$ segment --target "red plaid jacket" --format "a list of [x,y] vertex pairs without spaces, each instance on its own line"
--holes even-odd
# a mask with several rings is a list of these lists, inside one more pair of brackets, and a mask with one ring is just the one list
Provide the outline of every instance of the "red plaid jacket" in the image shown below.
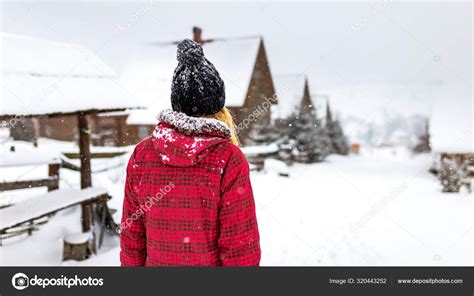
[[121,250],[120,257],[122,266],[182,266],[258,266],[260,259],[260,248],[254,201],[249,175],[248,163],[240,149],[229,142],[230,130],[221,122],[213,119],[190,117],[182,113],[165,110],[159,114],[159,122],[152,136],[140,142],[136,147],[128,163],[120,240]]

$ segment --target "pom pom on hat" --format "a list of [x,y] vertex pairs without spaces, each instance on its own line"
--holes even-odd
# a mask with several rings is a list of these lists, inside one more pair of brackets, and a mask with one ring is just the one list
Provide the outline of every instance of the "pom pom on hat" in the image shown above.
[[177,45],[177,59],[179,63],[190,65],[194,65],[204,61],[204,54],[203,50],[201,46],[195,42],[189,39],[185,39]]

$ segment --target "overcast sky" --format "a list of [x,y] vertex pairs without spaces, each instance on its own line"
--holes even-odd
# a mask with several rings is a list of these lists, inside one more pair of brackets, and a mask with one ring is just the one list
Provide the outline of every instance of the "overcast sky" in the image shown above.
[[[405,112],[409,104],[413,112],[429,115],[434,93],[440,93],[432,87],[426,91],[416,87],[420,85],[432,85],[440,82],[461,84],[468,92],[472,91],[472,2],[409,2],[379,1],[369,2],[257,3],[228,2],[224,3],[170,3],[153,0],[144,2],[80,2],[68,0],[61,2],[2,2],[2,31],[82,44],[92,49],[119,73],[133,51],[134,47],[154,41],[179,40],[191,36],[191,28],[195,25],[202,26],[204,38],[263,35],[273,74],[302,73],[307,75],[313,92],[328,92],[337,109],[355,113],[367,112],[368,108]],[[401,83],[406,90],[400,95],[390,93],[384,97],[376,87],[369,87],[377,83]],[[343,95],[339,101],[332,91],[348,85],[350,93],[355,89],[364,92],[349,100]],[[442,99],[455,100],[447,89]]]

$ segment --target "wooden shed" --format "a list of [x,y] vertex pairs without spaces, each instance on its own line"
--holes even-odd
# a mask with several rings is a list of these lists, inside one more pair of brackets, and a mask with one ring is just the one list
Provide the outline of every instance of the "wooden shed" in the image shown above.
[[[4,102],[20,104],[23,112],[14,120],[15,124],[8,124],[11,130],[12,138],[20,140],[33,140],[38,137],[43,137],[65,141],[78,141],[78,127],[77,116],[68,111],[75,110],[75,106],[90,106],[91,111],[97,107],[104,111],[113,111],[122,108],[116,108],[114,102],[129,102],[133,104],[134,100],[126,90],[120,84],[116,73],[99,58],[95,53],[81,45],[52,41],[6,33],[2,33],[3,64],[2,71],[4,80],[3,87],[3,98]],[[88,112],[86,116],[90,124],[92,139],[95,145],[103,143],[110,144],[111,138],[105,127],[110,126],[110,119],[105,115]],[[21,114],[40,114],[34,118],[27,118]],[[115,141],[114,146],[118,146],[122,138],[118,137]],[[6,112],[9,104],[5,104]],[[121,113],[105,113],[116,115]],[[121,131],[114,131],[120,135]],[[48,104],[54,101],[54,105]]]
[[[90,147],[91,131],[88,119],[102,112],[114,112],[137,106],[119,85],[115,75],[97,56],[82,46],[5,33],[1,33],[2,49],[2,86],[0,112],[0,120],[12,129],[21,128],[21,120],[32,119],[39,121],[52,118],[59,119],[58,125],[63,128],[60,118],[76,118],[75,126],[68,126],[77,133],[79,151],[81,188],[86,191],[70,189],[66,191],[59,189],[48,195],[23,203],[17,203],[1,213],[10,219],[2,219],[2,230],[14,227],[76,204],[82,204],[82,225],[84,233],[91,229],[92,211],[91,198],[101,198],[107,193],[105,189],[87,188],[92,187],[91,158]],[[52,130],[57,130],[54,125]],[[105,203],[102,208],[107,208]]]

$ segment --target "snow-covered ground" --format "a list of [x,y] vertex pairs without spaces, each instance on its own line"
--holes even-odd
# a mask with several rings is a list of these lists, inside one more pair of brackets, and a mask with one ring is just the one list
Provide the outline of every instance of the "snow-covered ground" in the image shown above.
[[[262,248],[262,265],[459,265],[472,265],[472,196],[468,193],[450,194],[442,193],[437,180],[427,172],[431,161],[431,155],[411,156],[407,153],[377,150],[347,157],[331,156],[326,162],[312,165],[296,164],[289,169],[290,177],[282,177],[275,171],[253,172],[251,177],[255,196]],[[68,233],[80,231],[80,209],[76,207],[59,212],[31,236],[6,240],[0,250],[0,265],[119,265],[118,237],[107,237],[98,255],[83,262],[61,262],[63,238]],[[120,217],[125,164],[128,155],[108,160],[94,160],[93,167],[111,167],[108,171],[97,172],[93,176],[93,185],[107,188],[113,197],[109,203],[111,208],[117,209],[116,218]],[[0,168],[0,180],[26,179],[47,174],[44,166]],[[0,194],[0,202],[7,203],[19,198],[24,199],[44,189],[33,189],[16,192],[4,192]],[[78,172],[61,169],[61,187],[77,187],[79,182]],[[43,141],[39,146],[52,146],[58,143]],[[63,149],[72,147],[64,144]]]

